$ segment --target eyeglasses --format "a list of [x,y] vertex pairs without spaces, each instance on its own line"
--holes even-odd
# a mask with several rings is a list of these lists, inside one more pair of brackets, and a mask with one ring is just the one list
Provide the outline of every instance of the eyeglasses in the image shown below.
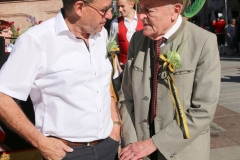
[[94,5],[90,3],[83,0],[81,1],[83,2],[88,6],[96,10],[101,16],[105,16],[108,11],[111,10],[112,10],[113,6],[112,8],[112,5],[109,6],[105,8],[101,8]]

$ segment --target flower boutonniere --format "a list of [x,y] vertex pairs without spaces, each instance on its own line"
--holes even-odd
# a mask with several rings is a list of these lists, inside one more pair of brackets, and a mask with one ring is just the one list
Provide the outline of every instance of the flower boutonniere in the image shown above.
[[182,66],[180,62],[181,59],[179,51],[168,51],[167,54],[163,55],[171,65],[174,70],[181,68]]
[[189,38],[187,38],[179,48],[177,49],[173,47],[174,49],[170,51],[169,50],[166,54],[162,55],[159,56],[160,60],[161,61],[165,62],[163,64],[163,66],[166,66],[167,65],[169,70],[171,71],[169,72],[173,72],[177,69],[181,68],[182,66],[181,62],[180,64],[181,58],[180,54],[182,50],[182,49],[184,46],[186,42],[186,40]]
[[112,54],[118,54],[119,50],[119,47],[116,41],[115,40],[115,39],[117,32],[112,36],[114,37],[109,38],[107,44],[107,49],[106,58],[107,58]]

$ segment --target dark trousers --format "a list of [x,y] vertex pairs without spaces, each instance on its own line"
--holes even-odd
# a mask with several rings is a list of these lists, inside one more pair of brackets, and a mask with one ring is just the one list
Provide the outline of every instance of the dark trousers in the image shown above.
[[118,150],[119,142],[114,140],[109,137],[108,138],[101,142],[101,143],[91,146],[80,146],[74,147],[70,146],[75,150],[72,152],[67,152],[65,157],[61,160],[117,160],[118,154],[117,155]]
[[218,45],[225,45],[225,34],[224,33],[222,34],[217,34],[217,41]]

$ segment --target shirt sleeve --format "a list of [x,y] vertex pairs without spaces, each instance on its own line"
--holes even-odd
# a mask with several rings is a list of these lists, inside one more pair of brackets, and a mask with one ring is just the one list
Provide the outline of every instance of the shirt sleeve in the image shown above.
[[3,66],[0,71],[0,92],[1,92],[19,100],[26,100],[31,90],[33,84],[36,78],[36,77],[40,76],[43,71],[44,67],[44,61],[43,50],[41,46],[39,41],[28,33],[24,34],[18,38],[8,59]]

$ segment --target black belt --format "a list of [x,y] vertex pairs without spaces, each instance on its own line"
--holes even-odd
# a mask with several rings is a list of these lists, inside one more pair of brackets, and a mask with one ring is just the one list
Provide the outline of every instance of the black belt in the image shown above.
[[54,138],[55,138],[61,141],[65,144],[69,146],[92,146],[97,144],[103,141],[102,139],[100,140],[98,140],[90,142],[71,142],[67,140],[52,136],[48,136]]

